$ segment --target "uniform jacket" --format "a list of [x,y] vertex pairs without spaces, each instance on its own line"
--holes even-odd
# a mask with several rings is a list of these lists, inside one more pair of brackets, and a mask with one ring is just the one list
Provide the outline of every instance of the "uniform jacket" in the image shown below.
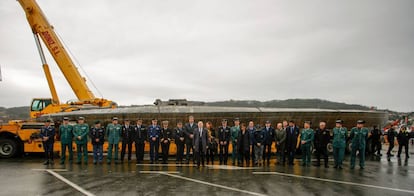
[[[100,128],[92,127],[90,131],[90,135],[91,141],[93,145],[102,145],[104,144],[105,136],[105,131],[101,126]],[[99,139],[99,142],[96,142],[96,139]]]
[[[87,124],[76,124],[74,127],[73,133],[75,138],[75,143],[78,144],[86,144],[87,142],[89,130],[89,125]],[[82,137],[81,138],[79,141],[78,136]]]
[[225,141],[227,142],[227,146],[230,140],[230,127],[219,127],[218,132],[218,136],[219,142]]
[[366,139],[367,141],[369,131],[368,129],[364,127],[360,129],[356,127],[355,127],[351,129],[350,138],[352,141],[352,148],[358,149],[363,148],[365,148],[366,144]]
[[251,130],[248,126],[247,131],[249,132],[250,136],[250,144],[253,145],[253,141],[254,133],[256,132],[256,128],[254,126]]
[[231,137],[231,141],[233,142],[237,142],[240,130],[240,126],[234,126],[232,127],[231,128],[231,133],[230,131],[231,135],[230,133]]
[[264,144],[268,145],[272,144],[272,143],[274,139],[275,133],[275,129],[273,127],[269,127],[269,128],[268,130],[265,126],[262,130],[263,131],[265,135],[265,139]]
[[190,138],[190,135],[193,134],[194,129],[195,129],[199,126],[195,123],[194,122],[191,126],[190,123],[186,123],[188,124],[185,124],[184,129],[185,132],[184,132],[186,136],[185,139],[185,143],[187,144],[191,144],[193,143],[193,139]]
[[310,129],[302,129],[300,138],[302,142],[303,141],[307,143],[304,144],[300,144],[303,146],[311,146],[313,141],[314,141],[314,130],[309,128]]
[[174,139],[176,144],[184,144],[185,142],[185,140],[183,141],[180,140],[180,138],[185,138],[184,128],[181,128],[181,129],[177,127],[174,130]]
[[141,126],[136,125],[133,129],[134,129],[135,142],[141,144],[145,142],[146,139],[147,141],[147,130],[145,126],[143,125],[139,125]]
[[[161,129],[160,126],[156,125],[157,126],[151,125],[148,128],[148,138],[151,143],[154,142],[159,142],[160,137],[161,133]],[[156,138],[156,141],[153,141],[152,138]]]
[[67,144],[72,143],[73,139],[73,126],[68,124],[67,125],[63,125],[63,123],[59,128],[59,133],[60,139],[62,144]]
[[161,128],[161,135],[160,140],[163,144],[164,141],[168,141],[169,144],[171,140],[172,140],[173,136],[173,131],[169,128]]
[[106,135],[108,139],[108,143],[111,144],[118,144],[120,141],[122,130],[122,125],[118,124],[115,124],[117,125],[111,123],[111,124],[108,125],[106,129]]
[[295,150],[297,145],[297,143],[299,132],[299,128],[295,126],[296,127],[287,127],[286,130],[286,143],[285,145],[286,149]]
[[253,134],[253,143],[256,147],[259,142],[262,146],[264,144],[265,138],[265,133],[261,130],[257,129]]
[[41,129],[40,136],[42,137],[46,137],[50,138],[46,141],[44,142],[50,144],[54,142],[55,130],[52,126],[47,126],[49,127],[43,126]]
[[314,144],[316,148],[326,148],[331,139],[330,132],[328,129],[323,129],[317,128],[315,132]]
[[[198,129],[199,128],[197,128],[193,130],[194,136],[193,144],[195,153],[196,152],[202,152],[204,155],[206,152],[208,140],[208,133],[207,129],[203,128],[202,134],[200,137],[200,133]],[[201,147],[200,144],[200,140],[201,142]]]
[[335,127],[334,129],[333,127],[333,147],[341,148],[345,148],[346,147],[347,133],[347,128],[343,127],[339,128]]
[[132,125],[128,125],[128,127],[125,126],[127,125],[122,125],[122,129],[121,134],[123,143],[124,142],[130,142],[134,141],[134,127]]

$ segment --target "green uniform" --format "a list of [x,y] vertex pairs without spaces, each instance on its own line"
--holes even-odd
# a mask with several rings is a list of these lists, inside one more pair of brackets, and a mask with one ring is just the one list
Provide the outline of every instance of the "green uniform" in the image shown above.
[[[87,124],[78,124],[73,127],[73,134],[75,138],[75,142],[77,146],[77,163],[79,163],[81,162],[82,154],[83,153],[84,162],[87,163],[88,159],[88,154],[87,145],[89,130],[89,125]],[[79,139],[78,137],[80,136],[81,138]]]
[[308,166],[310,166],[311,158],[311,149],[312,143],[314,139],[314,130],[309,128],[307,129],[302,129],[301,136],[300,135],[301,142],[306,142],[305,144],[301,144],[302,156],[302,164]]
[[68,124],[66,125],[61,125],[59,128],[59,134],[61,142],[61,163],[62,165],[65,161],[66,157],[66,148],[68,149],[69,153],[69,162],[72,162],[73,158],[72,142],[73,140],[73,126]]
[[119,141],[120,142],[122,131],[122,126],[119,124],[109,124],[106,129],[106,134],[109,146],[108,149],[107,161],[108,165],[111,161],[112,159],[112,150],[114,147],[115,154],[115,158],[114,156],[115,161],[118,161]]
[[238,145],[237,145],[239,133],[240,131],[240,126],[235,126],[231,127],[231,133],[232,149],[232,160],[234,165],[237,158],[239,161],[238,152],[238,148],[237,150]]
[[334,153],[333,151],[334,156],[335,168],[338,167],[342,167],[342,164],[344,157],[346,145],[347,133],[347,128],[343,127],[337,128],[336,126],[333,130],[333,143]]
[[355,166],[356,152],[358,151],[360,162],[360,167],[363,168],[364,168],[365,164],[365,155],[366,141],[368,137],[368,133],[369,131],[368,129],[364,127],[360,128],[355,127],[351,129],[350,138],[352,139],[352,143],[351,162],[351,168],[354,168]]

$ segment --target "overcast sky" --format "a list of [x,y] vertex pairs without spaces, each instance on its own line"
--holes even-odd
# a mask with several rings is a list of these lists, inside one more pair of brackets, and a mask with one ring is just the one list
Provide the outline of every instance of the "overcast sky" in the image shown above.
[[[116,101],[121,105],[142,104],[152,104],[155,99],[186,98],[190,100],[211,101],[235,99],[240,100],[264,100],[299,98],[316,98],[403,111],[414,111],[414,10],[414,1],[358,1],[292,1],[210,0],[206,1],[188,0],[184,1],[174,0],[124,0],[120,1],[106,0],[37,0],[50,22],[87,74],[90,88],[100,98],[98,90],[94,89],[90,81],[95,84],[104,97]],[[32,34],[23,10],[16,0],[0,0],[0,62],[3,80],[0,84],[0,106],[10,107],[28,105],[33,97],[51,97]],[[48,60],[61,102],[76,98],[54,61],[48,53]]]

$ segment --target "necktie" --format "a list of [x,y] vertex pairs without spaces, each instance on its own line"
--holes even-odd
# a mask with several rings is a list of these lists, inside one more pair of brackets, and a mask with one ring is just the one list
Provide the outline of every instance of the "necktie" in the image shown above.
[[140,126],[138,126],[139,138],[141,138],[141,135]]

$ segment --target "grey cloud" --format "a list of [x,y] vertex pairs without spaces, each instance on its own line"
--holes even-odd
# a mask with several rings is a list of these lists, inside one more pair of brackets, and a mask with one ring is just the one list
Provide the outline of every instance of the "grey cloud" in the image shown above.
[[[412,36],[414,32],[412,1],[300,1],[152,1],[85,1],[76,0],[67,2],[57,1],[38,1],[41,7],[88,74],[106,98],[114,100],[123,105],[138,104],[150,104],[157,98],[184,98],[205,101],[229,99],[255,99],[262,100],[296,98],[319,98],[342,102],[361,104],[404,111],[414,111],[414,106],[410,100],[412,96],[414,48]],[[0,83],[1,100],[0,105],[9,106],[27,105],[31,97],[49,96],[35,45],[23,12],[17,2],[1,1],[0,6],[0,24],[8,28],[0,28],[0,62],[6,82]],[[75,98],[50,56],[48,60],[62,101]],[[35,86],[19,80],[23,71],[36,81],[44,81]],[[3,92],[13,92],[5,97]]]

